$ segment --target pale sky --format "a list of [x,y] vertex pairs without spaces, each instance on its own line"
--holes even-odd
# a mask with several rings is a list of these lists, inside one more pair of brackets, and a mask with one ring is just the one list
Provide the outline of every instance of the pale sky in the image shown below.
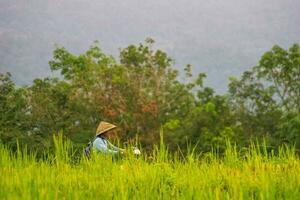
[[192,64],[194,68],[194,74],[201,72],[207,73],[208,77],[205,83],[220,92],[226,91],[229,76],[238,76],[244,71],[257,64],[261,55],[275,44],[279,44],[286,49],[294,43],[300,43],[300,0],[172,0],[51,0],[0,0],[0,72],[11,72],[16,83],[20,85],[30,84],[33,79],[51,75],[48,62],[51,58],[55,43],[60,44],[76,54],[84,52],[95,39],[99,41],[103,50],[108,53],[117,56],[120,48],[128,45],[142,42],[149,36],[156,40],[156,47],[165,51],[176,60],[176,68],[180,70],[187,64]]

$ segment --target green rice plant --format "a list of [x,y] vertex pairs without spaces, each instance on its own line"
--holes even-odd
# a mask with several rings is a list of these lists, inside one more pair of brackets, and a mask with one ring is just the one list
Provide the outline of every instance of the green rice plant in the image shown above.
[[[0,143],[0,199],[105,199],[238,199],[300,199],[300,162],[294,147],[282,146],[276,151],[266,151],[265,144],[254,143],[243,153],[239,152],[234,144],[227,141],[227,147],[224,155],[220,155],[214,150],[207,154],[196,155],[192,147],[184,159],[179,159],[179,154],[169,152],[162,140],[160,144],[148,155],[137,157],[131,154],[121,155],[117,157],[93,153],[90,161],[83,156],[76,156],[72,143],[59,135],[53,138],[55,145],[54,154],[46,151],[45,159],[37,158],[36,154],[29,154],[25,148],[14,153],[7,147]],[[163,139],[163,134],[161,130],[161,139]]]

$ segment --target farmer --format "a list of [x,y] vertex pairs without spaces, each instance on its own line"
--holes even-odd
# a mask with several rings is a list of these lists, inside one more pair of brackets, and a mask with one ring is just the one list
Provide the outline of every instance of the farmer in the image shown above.
[[93,143],[93,150],[99,152],[101,152],[107,154],[122,154],[126,151],[125,150],[117,147],[112,144],[107,140],[110,139],[114,139],[116,136],[116,132],[113,130],[118,127],[110,123],[102,121],[99,125],[96,132],[96,138]]

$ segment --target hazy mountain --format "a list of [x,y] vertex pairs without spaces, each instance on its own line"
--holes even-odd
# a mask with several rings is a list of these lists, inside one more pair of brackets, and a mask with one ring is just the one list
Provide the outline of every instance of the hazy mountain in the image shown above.
[[10,71],[18,84],[30,84],[33,78],[51,75],[47,62],[51,58],[55,43],[62,45],[76,54],[87,49],[94,40],[99,40],[104,51],[114,55],[118,55],[118,49],[133,43],[139,43],[149,36],[153,37],[157,42],[156,46],[168,52],[177,62],[178,69],[182,69],[184,64],[191,63],[194,67],[194,72],[205,72],[209,75],[206,84],[216,88],[219,93],[226,90],[228,76],[238,75],[243,71],[256,64],[262,53],[271,48],[273,44],[278,44],[284,47],[288,47],[293,43],[300,43],[300,0],[294,0],[209,0],[161,0],[157,1],[153,0],[0,0],[0,72]]

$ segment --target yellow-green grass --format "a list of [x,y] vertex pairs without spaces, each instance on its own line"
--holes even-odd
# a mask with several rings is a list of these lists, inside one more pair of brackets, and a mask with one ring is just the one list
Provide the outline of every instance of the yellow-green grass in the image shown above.
[[4,146],[0,144],[0,199],[111,199],[231,199],[300,199],[300,161],[292,148],[282,147],[275,153],[268,153],[253,146],[241,155],[237,151],[234,146],[228,145],[225,155],[221,157],[214,153],[202,155],[198,157],[191,153],[184,158],[176,155],[170,156],[164,147],[155,149],[151,155],[136,158],[132,155],[127,155],[117,159],[101,155],[93,154],[92,159],[87,161],[84,157],[74,160],[70,151],[70,143],[60,138],[56,140],[56,151],[53,156],[49,155],[47,159],[39,160],[34,156],[20,150],[13,154]]

